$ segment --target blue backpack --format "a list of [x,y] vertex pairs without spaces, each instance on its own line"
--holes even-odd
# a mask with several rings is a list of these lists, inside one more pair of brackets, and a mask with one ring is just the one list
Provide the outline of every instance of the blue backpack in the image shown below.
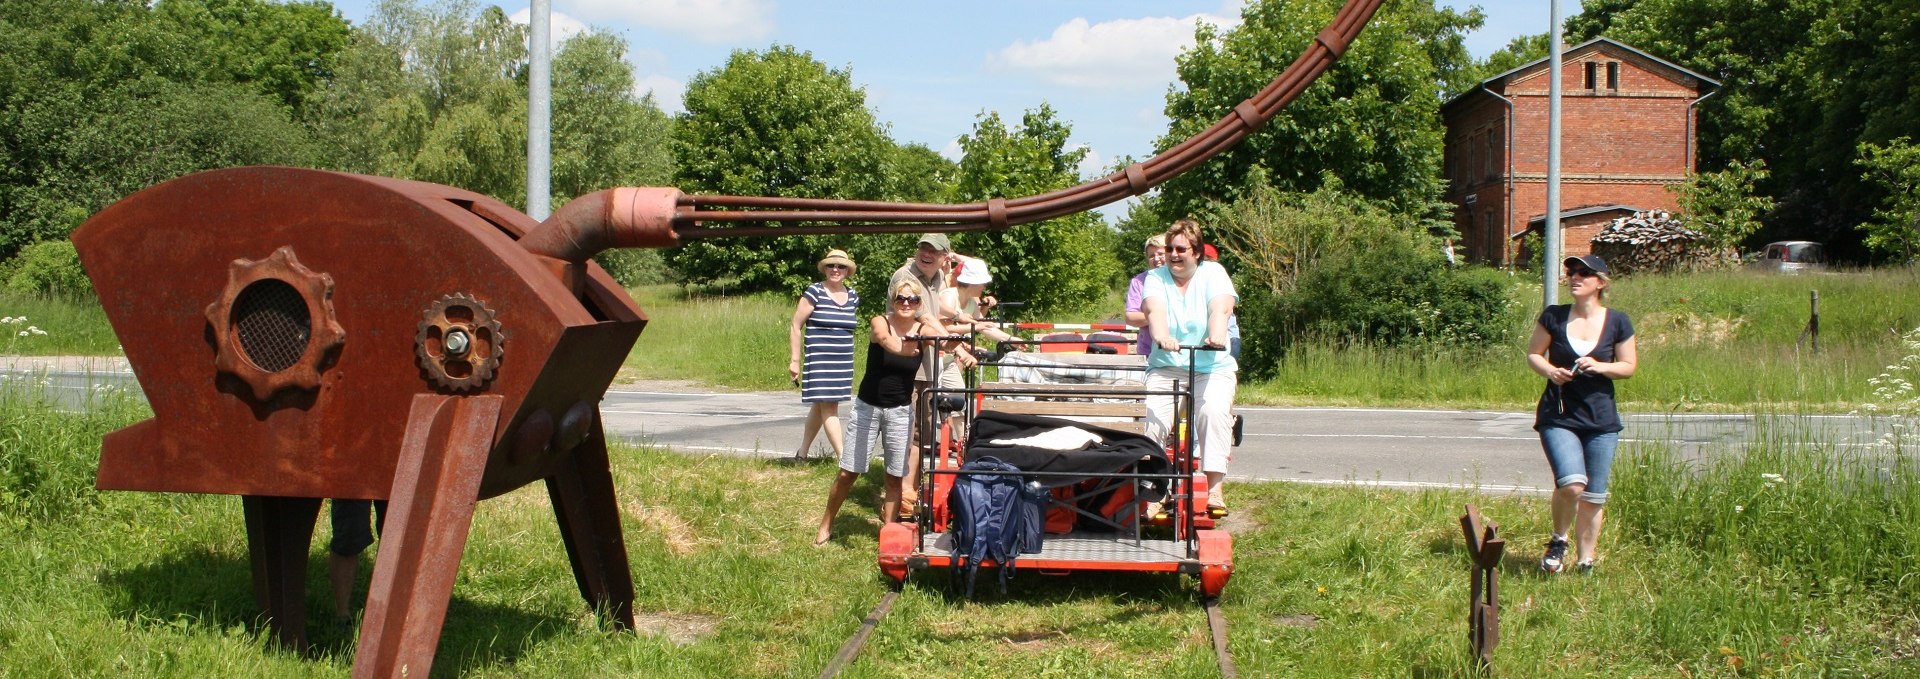
[[1004,595],[1016,558],[1023,553],[1039,553],[1043,536],[1042,510],[1047,502],[1046,490],[1035,483],[1029,487],[1018,473],[1020,468],[990,456],[982,456],[966,463],[958,474],[951,497],[954,574],[965,574],[967,598],[972,598],[975,577],[982,560],[991,560],[999,565],[1001,591]]

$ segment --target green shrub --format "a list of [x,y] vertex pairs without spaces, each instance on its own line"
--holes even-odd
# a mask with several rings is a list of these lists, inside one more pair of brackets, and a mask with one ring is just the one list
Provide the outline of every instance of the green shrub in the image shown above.
[[93,290],[72,243],[66,240],[44,241],[27,246],[6,266],[5,287],[15,292],[27,294],[47,294],[69,296],[92,296]]
[[606,250],[594,256],[594,260],[602,266],[618,283],[627,288],[671,282],[677,278],[660,250],[654,249],[623,248]]
[[1397,215],[1381,205],[1343,192],[1335,182],[1313,193],[1295,195],[1262,188],[1221,211],[1210,221],[1219,224],[1236,269],[1241,300],[1238,310],[1244,339],[1243,361],[1252,375],[1268,375],[1293,343],[1307,340],[1381,345],[1462,346],[1494,345],[1510,340],[1517,323],[1507,274],[1483,268],[1453,268],[1446,263],[1440,245],[1413,218]]

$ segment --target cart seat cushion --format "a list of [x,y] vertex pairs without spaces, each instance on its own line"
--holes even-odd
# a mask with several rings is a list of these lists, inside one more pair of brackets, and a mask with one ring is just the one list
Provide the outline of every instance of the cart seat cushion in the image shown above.
[[[1048,476],[1034,479],[1049,487],[1059,487],[1101,475],[1125,471],[1156,474],[1171,473],[1172,467],[1163,449],[1151,439],[1139,434],[1058,418],[987,411],[979,414],[973,422],[967,460],[985,456],[991,456],[1012,464],[1024,471],[1070,473],[1078,476]],[[1023,439],[1065,428],[1076,428],[1099,434],[1102,442],[1084,450],[1063,451],[1031,446],[993,444],[995,440]]]

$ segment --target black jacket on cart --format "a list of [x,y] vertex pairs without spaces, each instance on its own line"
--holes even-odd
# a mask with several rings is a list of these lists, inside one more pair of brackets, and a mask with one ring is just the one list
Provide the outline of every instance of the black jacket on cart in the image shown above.
[[[1108,474],[1124,472],[1155,474],[1171,474],[1173,470],[1164,449],[1146,436],[1066,419],[989,411],[978,414],[971,426],[971,439],[967,449],[967,460],[983,456],[992,456],[1029,472],[1057,472],[1079,475],[1039,477],[1033,479],[1049,487],[1059,487]],[[996,440],[1023,439],[1065,427],[1076,427],[1099,435],[1103,441],[1080,450],[1065,451],[1031,446],[992,444]]]

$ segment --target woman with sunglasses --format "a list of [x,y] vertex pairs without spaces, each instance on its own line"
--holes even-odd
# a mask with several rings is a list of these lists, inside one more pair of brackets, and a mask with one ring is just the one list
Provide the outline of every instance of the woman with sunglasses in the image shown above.
[[[1161,441],[1172,432],[1176,400],[1170,393],[1176,381],[1184,383],[1193,369],[1195,446],[1209,485],[1208,512],[1217,519],[1228,515],[1221,488],[1227,473],[1232,443],[1232,407],[1237,387],[1237,360],[1225,350],[1230,345],[1228,324],[1237,303],[1237,292],[1225,269],[1215,262],[1202,261],[1200,227],[1192,219],[1180,219],[1166,233],[1166,265],[1149,271],[1142,287],[1142,304],[1153,343],[1146,379],[1146,390],[1164,394],[1146,396],[1148,436]],[[1201,345],[1221,349],[1217,351],[1186,351],[1179,347]]]
[[[924,288],[906,281],[892,289],[888,312],[871,319],[871,337],[865,366],[846,431],[847,445],[839,459],[840,470],[834,482],[814,544],[823,546],[832,536],[832,523],[858,477],[867,470],[878,443],[886,473],[880,517],[897,517],[911,446],[909,441],[914,379],[921,366],[923,350],[942,351],[940,344],[906,338],[913,336],[942,336],[948,333],[935,317],[922,315]],[[975,361],[966,351],[956,351],[953,359],[967,366]]]
[[845,283],[858,268],[843,250],[833,249],[816,264],[825,279],[809,286],[802,294],[790,324],[790,362],[788,368],[792,380],[802,388],[802,401],[810,407],[796,459],[807,460],[816,436],[823,430],[837,458],[844,450],[840,418],[840,403],[851,399],[854,355],[853,333],[858,325],[857,307],[861,298]]
[[1563,260],[1573,303],[1547,307],[1539,317],[1530,339],[1527,357],[1529,367],[1548,381],[1536,409],[1536,427],[1555,479],[1552,507],[1553,532],[1539,569],[1553,574],[1564,569],[1568,557],[1570,529],[1577,535],[1579,572],[1590,573],[1597,559],[1597,545],[1603,522],[1611,466],[1623,426],[1616,408],[1614,381],[1630,378],[1638,368],[1633,326],[1627,315],[1603,305],[1610,279],[1607,265],[1600,256],[1589,255]]

